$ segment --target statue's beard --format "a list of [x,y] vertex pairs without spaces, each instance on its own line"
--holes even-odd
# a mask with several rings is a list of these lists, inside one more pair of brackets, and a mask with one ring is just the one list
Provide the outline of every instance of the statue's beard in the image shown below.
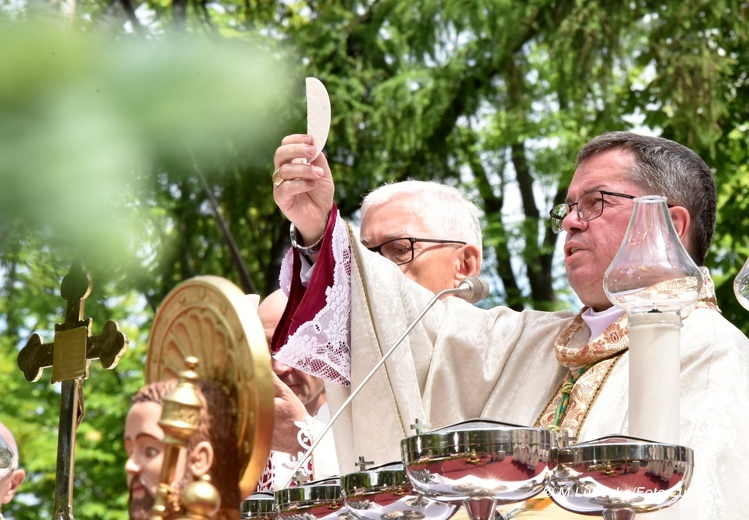
[[155,502],[155,498],[139,477],[135,477],[133,483],[138,482],[139,481],[145,492],[140,498],[133,498],[132,484],[131,483],[129,498],[129,516],[130,520],[150,520],[151,516],[151,512]]
[[[140,498],[133,498],[132,483],[129,496],[129,516],[130,520],[150,520],[152,517],[152,510],[155,503],[155,497],[142,481],[140,477],[136,477],[132,482],[140,482],[145,492]],[[194,480],[193,476],[190,471],[186,471],[181,480],[173,488],[174,492],[170,498],[172,499],[167,501],[165,519],[179,512],[178,503],[182,491],[187,485]]]

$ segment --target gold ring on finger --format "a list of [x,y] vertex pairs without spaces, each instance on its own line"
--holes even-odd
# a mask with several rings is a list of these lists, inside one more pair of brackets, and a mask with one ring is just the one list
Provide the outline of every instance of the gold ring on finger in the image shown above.
[[280,172],[280,168],[278,168],[273,172],[272,176],[272,180],[274,187],[280,186],[284,181],[285,183],[285,179],[281,177]]

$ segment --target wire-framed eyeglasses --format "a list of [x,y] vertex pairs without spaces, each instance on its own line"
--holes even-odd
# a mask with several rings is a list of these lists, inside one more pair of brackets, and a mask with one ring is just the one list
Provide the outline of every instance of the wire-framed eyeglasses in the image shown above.
[[600,190],[588,193],[580,197],[577,202],[569,204],[565,203],[555,206],[550,212],[552,232],[557,233],[562,232],[562,223],[564,219],[572,210],[576,205],[577,215],[581,221],[588,222],[601,216],[604,210],[605,204],[605,196],[612,196],[630,199],[635,199],[636,196],[608,191]]
[[398,265],[407,264],[414,260],[414,244],[418,242],[441,244],[457,244],[466,245],[465,241],[432,239],[409,237],[403,237],[390,240],[374,247],[368,248],[371,251],[377,253]]

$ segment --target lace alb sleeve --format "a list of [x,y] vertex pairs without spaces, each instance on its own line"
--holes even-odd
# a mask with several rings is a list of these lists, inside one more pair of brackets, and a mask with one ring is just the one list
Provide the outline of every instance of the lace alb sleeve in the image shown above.
[[[311,319],[300,324],[274,356],[275,358],[292,367],[343,386],[350,386],[350,366],[351,352],[350,348],[351,326],[351,267],[352,257],[347,224],[337,215],[332,231],[331,244],[333,261],[331,266],[323,265],[319,259],[314,269],[328,268],[333,270],[332,285],[324,287],[320,284],[311,283],[304,298],[314,299],[320,297],[323,302],[321,309]],[[290,279],[291,267],[288,254],[283,264],[280,278],[282,287],[298,282]],[[321,294],[309,294],[317,292]]]

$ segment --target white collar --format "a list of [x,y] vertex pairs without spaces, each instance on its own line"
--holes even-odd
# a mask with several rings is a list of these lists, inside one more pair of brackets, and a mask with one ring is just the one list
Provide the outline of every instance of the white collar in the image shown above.
[[597,312],[589,308],[582,314],[582,318],[591,330],[591,335],[588,341],[595,339],[602,334],[604,330],[626,312],[626,311],[615,306],[613,306],[608,309]]

